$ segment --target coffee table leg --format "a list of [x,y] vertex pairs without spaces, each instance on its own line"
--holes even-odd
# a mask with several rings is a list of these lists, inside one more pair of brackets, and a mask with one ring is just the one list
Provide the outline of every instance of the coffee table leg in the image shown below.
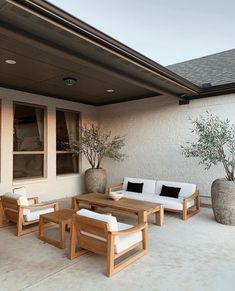
[[160,226],[164,225],[163,224],[164,218],[164,207],[162,204],[160,207],[160,210],[156,212],[155,211],[156,224]]
[[147,212],[145,211],[139,211],[138,214],[138,223],[141,224],[147,222]]

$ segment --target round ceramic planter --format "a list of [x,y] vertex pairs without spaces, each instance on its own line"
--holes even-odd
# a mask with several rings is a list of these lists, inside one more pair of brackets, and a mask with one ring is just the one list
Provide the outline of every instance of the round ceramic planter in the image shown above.
[[230,225],[235,225],[235,181],[229,181],[225,179],[216,179],[212,184],[211,190],[212,206],[215,218],[216,221],[223,224]]
[[99,169],[95,169],[89,168],[91,169],[86,170],[85,175],[85,185],[87,193],[93,193],[97,192],[101,193],[105,193],[106,189],[107,181],[107,175],[105,170],[101,168]]

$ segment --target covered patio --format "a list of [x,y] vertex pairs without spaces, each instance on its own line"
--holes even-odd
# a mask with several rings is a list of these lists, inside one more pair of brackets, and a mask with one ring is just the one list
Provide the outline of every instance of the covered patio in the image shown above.
[[[61,133],[71,134],[75,125],[75,137],[80,138],[78,129],[81,125],[94,123],[115,135],[126,136],[125,152],[128,158],[118,164],[105,158],[102,166],[108,173],[107,188],[123,181],[124,177],[133,177],[152,180],[177,181],[194,185],[197,192],[197,214],[187,220],[183,220],[177,214],[165,212],[163,226],[156,226],[151,211],[148,221],[148,253],[110,279],[104,276],[105,259],[91,252],[73,260],[68,260],[70,235],[65,233],[65,249],[60,249],[38,239],[38,231],[19,237],[15,236],[16,227],[5,220],[0,199],[0,290],[111,290],[219,290],[234,290],[235,250],[233,228],[215,222],[211,205],[211,184],[215,179],[224,175],[222,167],[216,167],[207,171],[194,160],[184,158],[180,147],[189,137],[190,125],[189,120],[209,110],[222,118],[228,118],[235,123],[235,85],[233,72],[224,69],[227,75],[219,81],[220,71],[212,68],[217,80],[203,83],[196,74],[189,81],[187,63],[166,68],[151,60],[46,1],[38,0],[26,1],[0,0],[0,76],[1,128],[0,195],[24,187],[27,197],[37,196],[41,202],[58,201],[60,209],[71,208],[72,197],[86,193],[83,174],[90,167],[83,155],[75,157],[60,145]],[[118,222],[137,225],[137,219],[130,214],[112,211]],[[213,56],[214,61],[221,59],[220,67],[234,61],[235,50]],[[46,231],[53,239],[58,236],[57,228],[50,228]],[[201,77],[197,70],[204,61],[198,60],[195,72]],[[185,72],[185,77],[180,76],[181,71]],[[199,200],[202,206],[199,213]]]

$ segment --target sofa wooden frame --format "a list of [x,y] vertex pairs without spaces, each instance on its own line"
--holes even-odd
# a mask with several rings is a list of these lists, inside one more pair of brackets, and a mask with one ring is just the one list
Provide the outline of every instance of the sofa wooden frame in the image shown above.
[[[183,198],[183,210],[177,210],[166,208],[164,206],[164,211],[167,211],[181,214],[183,220],[186,220],[191,217],[198,213],[200,210],[200,197],[199,190],[196,186],[196,191],[191,195],[187,197]],[[123,186],[123,183],[119,183],[119,184],[112,186],[108,188],[108,193],[115,191],[121,190]],[[195,202],[194,203],[191,207],[187,208],[187,203],[191,201]]]
[[55,212],[59,208],[58,203],[59,202],[53,202],[39,203],[39,201],[38,197],[32,197],[28,198],[27,197],[28,201],[33,201],[34,204],[27,206],[21,206],[20,203],[19,199],[16,199],[2,196],[1,201],[3,209],[5,215],[5,219],[9,222],[13,222],[17,224],[16,232],[16,236],[21,236],[38,230],[38,225],[36,226],[34,225],[40,221],[38,220],[29,221],[25,221],[23,213],[25,209],[33,210],[34,209],[41,209],[51,207],[53,207]]
[[[148,248],[147,229],[147,223],[140,224],[129,229],[120,231],[110,231],[108,223],[98,220],[75,214],[72,219],[71,229],[71,233],[69,259],[73,259],[78,257],[90,251],[95,253],[106,257],[106,275],[109,277],[120,271],[139,258],[146,254]],[[128,235],[139,231],[143,232],[142,233],[142,241],[115,255],[115,236],[122,235]],[[115,264],[115,260],[120,257],[138,247],[142,247],[138,251],[123,260],[117,264]],[[104,241],[83,234],[80,232],[86,232],[104,238]]]

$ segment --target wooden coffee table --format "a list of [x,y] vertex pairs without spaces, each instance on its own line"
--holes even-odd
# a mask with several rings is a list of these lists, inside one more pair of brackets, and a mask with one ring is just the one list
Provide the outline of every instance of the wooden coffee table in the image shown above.
[[80,203],[84,203],[90,205],[92,210],[94,210],[99,207],[102,208],[107,208],[112,209],[118,211],[122,211],[135,214],[138,216],[138,222],[140,223],[147,222],[147,218],[150,214],[154,213],[156,222],[157,225],[162,226],[164,218],[164,206],[161,204],[155,203],[139,200],[126,198],[124,197],[117,201],[112,200],[107,194],[95,193],[91,193],[87,194],[83,194],[72,198],[72,208],[78,211]]
[[[46,242],[51,244],[59,248],[65,248],[65,230],[67,229],[68,230],[71,226],[72,215],[76,213],[76,211],[72,209],[63,209],[57,211],[40,215],[39,226],[39,239]],[[46,237],[44,233],[45,225],[46,222],[51,222],[59,225],[59,240],[56,240]]]

